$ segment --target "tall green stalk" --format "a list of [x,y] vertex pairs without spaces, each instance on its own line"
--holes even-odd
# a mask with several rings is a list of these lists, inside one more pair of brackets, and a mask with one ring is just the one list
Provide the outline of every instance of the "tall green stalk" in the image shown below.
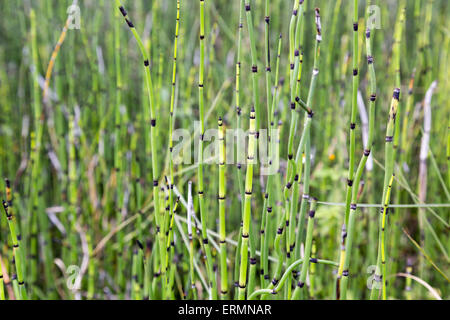
[[[358,11],[358,0],[354,0],[353,5],[354,12],[353,13],[353,53],[352,57],[353,61],[352,98],[350,121],[350,129],[349,166],[347,182],[345,215],[344,222],[342,229],[344,230],[348,229],[349,219],[351,204],[352,192],[354,184],[354,177],[355,173],[354,170],[355,164],[356,134],[355,129],[356,129],[357,95],[359,82],[358,69],[359,48],[358,41],[358,22],[359,18]],[[346,258],[346,232],[343,231],[341,255],[340,258],[340,265],[338,270],[337,279],[336,297],[339,299],[340,293],[340,284],[342,276],[343,276],[344,268],[343,264]]]
[[[164,219],[161,220],[160,214],[159,191],[158,184],[159,186],[159,175],[157,159],[156,130],[157,123],[155,97],[153,90],[153,85],[150,70],[150,61],[143,43],[132,22],[128,19],[128,15],[120,0],[116,0],[116,5],[122,14],[127,24],[134,36],[136,40],[144,61],[146,85],[149,98],[150,108],[150,124],[151,126],[150,133],[152,161],[153,191],[153,196],[154,212],[157,232],[158,232],[160,260],[160,270],[162,282],[162,292],[165,292],[165,287],[166,279],[164,264],[166,251],[164,250],[165,246],[165,230],[163,230],[163,225]],[[148,112],[148,109],[144,107],[144,114]]]
[[[385,147],[385,174],[383,192],[382,202],[384,205],[389,186],[390,180],[394,173],[394,150],[393,145],[395,130],[395,125],[397,113],[397,108],[400,95],[400,89],[396,88],[394,91],[390,109],[386,132]],[[383,214],[380,218],[380,224],[377,265],[375,272],[374,280],[378,283],[387,281],[386,278],[382,278],[381,271],[382,273],[382,252],[386,251],[385,243],[382,243],[381,239],[385,231],[385,223],[383,223]],[[377,299],[380,286],[373,284],[370,297],[372,299]]]
[[228,295],[228,282],[227,259],[226,236],[226,214],[225,210],[226,204],[226,182],[225,178],[226,164],[225,133],[225,131],[223,123],[222,118],[219,118],[218,122],[219,142],[219,191],[218,195],[219,207],[219,217],[220,251],[220,260],[221,282],[221,296],[223,300],[227,299]]
[[3,199],[3,206],[8,222],[12,244],[13,244],[13,254],[17,276],[18,283],[20,292],[20,300],[28,300],[27,294],[27,290],[25,285],[24,272],[24,267],[22,259],[21,247],[19,246],[19,242],[17,237],[16,228],[16,222],[13,217],[9,210],[9,206],[7,202]]
[[253,190],[253,171],[255,160],[256,140],[256,118],[255,109],[253,106],[250,114],[249,137],[248,148],[247,167],[245,187],[245,196],[243,220],[241,252],[241,260],[239,280],[239,300],[244,300],[246,291],[247,281],[248,258],[249,252],[248,253],[249,245],[251,214],[251,206]]
[[202,226],[202,231],[203,243],[207,259],[206,264],[209,279],[211,287],[211,291],[210,295],[213,300],[217,300],[217,287],[215,274],[213,270],[213,265],[212,256],[207,234],[207,219],[208,215],[205,208],[204,191],[203,166],[203,143],[205,130],[204,103],[204,81],[205,59],[205,0],[200,0],[200,43],[199,88],[199,112],[201,127],[198,156],[198,191],[200,211]]
[[[367,161],[372,151],[374,134],[375,116],[377,91],[375,70],[374,65],[374,58],[372,54],[371,35],[370,29],[366,29],[366,44],[368,71],[369,71],[370,87],[369,116],[369,123],[367,147],[364,151],[357,169],[355,177],[355,186],[359,186],[363,174],[366,166]],[[355,222],[359,190],[356,187],[352,189],[352,195],[350,209],[350,217],[348,225],[348,230],[347,241],[345,245],[344,263],[342,266],[342,275],[343,277],[340,295],[342,299],[346,299],[347,295],[347,286],[349,274],[349,266],[351,255],[352,242],[354,237],[355,228]]]

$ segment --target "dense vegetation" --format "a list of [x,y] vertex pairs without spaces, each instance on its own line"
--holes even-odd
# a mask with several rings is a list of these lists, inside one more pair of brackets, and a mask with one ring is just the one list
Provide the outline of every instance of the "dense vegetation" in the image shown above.
[[57,1],[1,0],[0,38],[0,176],[6,178],[1,188],[0,253],[0,299],[449,299],[450,150],[449,59],[449,2],[444,0],[383,1],[379,0],[233,0],[107,1],[103,0]]

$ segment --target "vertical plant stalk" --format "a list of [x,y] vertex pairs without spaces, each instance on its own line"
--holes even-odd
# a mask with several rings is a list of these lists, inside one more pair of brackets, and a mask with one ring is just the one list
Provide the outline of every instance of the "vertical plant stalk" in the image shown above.
[[[303,232],[307,206],[310,198],[309,194],[310,190],[311,152],[310,147],[311,141],[311,126],[314,114],[311,108],[316,90],[319,73],[320,47],[322,40],[322,29],[321,24],[320,9],[316,7],[315,12],[316,38],[315,47],[314,63],[308,95],[306,104],[301,100],[299,96],[296,97],[296,102],[305,113],[304,127],[300,141],[297,150],[295,161],[295,185],[292,202],[296,204],[298,201],[300,186],[300,176],[303,164],[303,154],[305,158],[303,182],[303,193],[300,206],[300,211],[297,226],[297,233],[294,238],[294,231],[293,226],[290,233],[290,246],[295,253],[294,257],[297,261],[300,257],[300,249],[303,236]],[[295,211],[292,215],[297,214]]]
[[[237,142],[236,147],[237,153],[237,164],[236,166],[237,170],[238,184],[241,202],[241,214],[243,214],[244,187],[243,177],[242,173],[241,152],[242,148],[241,143],[241,136],[240,132],[241,126],[241,117],[242,111],[240,101],[240,87],[241,65],[241,50],[242,36],[243,22],[244,0],[240,0],[239,5],[239,9],[240,13],[239,17],[238,34],[237,51],[236,74],[235,94],[236,112],[236,118]],[[239,256],[238,251],[236,256]]]
[[[160,268],[162,283],[162,292],[165,292],[166,275],[163,265],[165,258],[165,231],[161,219],[159,192],[159,176],[157,159],[156,142],[156,129],[157,125],[156,112],[156,107],[152,80],[150,70],[150,62],[144,45],[132,22],[128,19],[128,15],[120,0],[116,0],[116,6],[118,7],[135,38],[144,60],[145,74],[147,93],[149,97],[150,106],[150,118],[151,116],[150,125],[151,125],[150,132],[152,166],[153,186],[153,197],[156,228],[158,235],[158,239],[160,259]],[[144,114],[148,113],[148,109],[144,107]]]
[[[173,141],[174,113],[175,97],[177,74],[177,53],[179,33],[180,23],[180,0],[177,0],[177,5],[176,22],[174,42],[173,61],[172,73],[171,92],[170,104],[169,125],[169,210],[171,215],[174,216],[174,190],[174,174],[173,151]],[[168,257],[166,260],[167,262],[165,266],[167,272],[167,270],[169,261]]]
[[[368,131],[367,146],[364,151],[356,172],[355,179],[355,188],[352,188],[352,194],[350,208],[350,218],[348,224],[344,224],[342,237],[344,248],[340,259],[344,258],[341,271],[339,270],[343,277],[340,295],[340,298],[346,299],[348,278],[349,276],[349,266],[351,255],[352,242],[354,237],[356,213],[359,190],[356,186],[359,186],[366,164],[372,152],[375,120],[376,100],[377,97],[376,92],[377,91],[375,70],[374,65],[374,59],[372,55],[371,37],[371,33],[370,29],[366,29],[366,42],[367,60],[369,76],[370,86],[369,117],[369,126]],[[348,235],[346,234],[345,225],[348,225]],[[344,243],[345,239],[348,236],[346,244]]]
[[[394,139],[397,110],[400,94],[400,88],[394,89],[393,98],[391,104],[386,132],[385,147],[385,172],[382,202],[384,204],[390,180],[394,173],[394,152],[393,143]],[[385,232],[382,221],[383,217],[380,216],[379,222],[380,229],[379,234],[378,251],[377,264],[375,272],[374,279],[377,283],[376,285],[372,285],[371,293],[370,297],[372,300],[377,299],[380,286],[378,285],[381,281],[386,282],[386,279],[382,277],[381,273],[382,267],[382,251],[387,249],[382,244],[381,238],[383,233]]]
[[251,9],[250,0],[245,0],[245,7],[247,22],[247,24],[250,40],[251,57],[252,65],[251,71],[252,71],[253,96],[253,99],[256,117],[256,126],[257,138],[259,137],[259,133],[261,122],[261,117],[259,103],[258,68],[258,63],[256,46],[256,42],[254,32]]
[[[275,174],[269,173],[267,180],[263,209],[260,232],[261,236],[261,255],[260,262],[261,266],[260,275],[261,285],[265,287],[269,284],[269,263],[268,259],[269,249],[269,235],[267,234],[270,229],[269,224],[272,219],[270,219],[273,213],[273,200],[274,196],[273,187],[273,181]],[[269,121],[270,134],[269,137],[269,171],[272,166],[279,167],[279,162],[278,158],[279,156],[278,148],[275,147],[278,139],[279,139],[279,132],[275,128],[275,116],[274,114],[276,98],[278,94],[279,68],[281,53],[282,36],[280,35],[278,45],[275,79],[275,84],[274,91],[270,108]]]
[[300,297],[305,284],[306,280],[307,273],[309,269],[312,245],[314,224],[314,219],[316,210],[317,202],[317,198],[312,198],[310,206],[309,218],[307,224],[307,232],[306,236],[304,257],[303,259],[304,263],[302,265],[299,282],[293,294],[292,300],[296,300]]
[[228,296],[228,283],[227,260],[226,235],[226,184],[225,176],[226,170],[226,160],[225,137],[225,130],[222,118],[219,118],[218,122],[219,142],[219,192],[218,196],[219,206],[219,231],[220,237],[220,260],[221,282],[221,296],[223,300],[226,300]]
[[[114,10],[114,16],[115,20],[114,29],[114,58],[115,64],[116,80],[114,122],[114,166],[113,170],[115,178],[116,184],[114,199],[117,208],[116,213],[116,222],[118,226],[121,222],[122,218],[121,212],[123,203],[123,167],[122,138],[121,131],[123,124],[121,111],[122,105],[122,94],[123,88],[121,58],[121,47],[119,21],[120,15],[120,10]],[[117,279],[118,285],[122,288],[125,283],[124,271],[125,265],[125,259],[119,258],[117,261]],[[117,232],[118,252],[121,253],[124,251],[124,246],[123,239],[124,235],[122,231]],[[69,158],[69,169],[71,162]]]
[[16,228],[16,222],[13,217],[9,210],[9,206],[7,202],[3,199],[3,206],[8,222],[12,244],[13,244],[13,254],[17,276],[18,285],[19,285],[20,294],[19,296],[21,300],[27,300],[27,294],[26,290],[23,269],[24,271],[24,267],[22,259],[21,247],[19,246],[19,242],[17,237]]
[[194,209],[192,193],[192,183],[193,182],[189,181],[188,186],[188,197],[187,220],[188,233],[189,243],[189,264],[191,289],[195,300],[197,297],[197,293],[195,284],[195,280],[194,257],[194,253],[193,234],[195,231],[192,225],[192,221],[194,214]]
[[199,145],[198,166],[198,192],[202,230],[203,244],[205,249],[206,259],[206,265],[208,272],[208,277],[210,282],[211,290],[210,295],[213,300],[217,300],[217,287],[215,275],[213,268],[212,256],[207,234],[207,214],[205,206],[204,193],[203,164],[203,143],[205,130],[204,107],[204,81],[205,59],[205,0],[200,0],[200,48],[199,93],[199,112],[201,125],[201,129]]
[[255,109],[253,106],[250,114],[249,137],[248,148],[247,167],[245,187],[245,196],[244,209],[242,233],[241,255],[241,259],[239,281],[239,300],[244,300],[246,291],[247,279],[249,239],[250,235],[251,211],[251,207],[253,188],[253,166],[255,162],[256,136],[257,135],[256,128],[256,118]]
[[[391,194],[392,186],[394,178],[393,174],[389,182],[388,189],[386,192],[386,196],[383,207],[382,212],[381,235],[381,254],[382,274],[382,278],[385,279],[387,274],[386,269],[386,252],[385,235],[386,217],[388,212],[388,208]],[[384,280],[382,284],[382,296],[383,300],[387,300],[386,287],[386,280]]]
[[[241,117],[242,111],[240,103],[240,85],[241,63],[241,55],[242,33],[243,26],[244,4],[244,0],[240,0],[239,5],[239,15],[238,34],[237,51],[236,74],[235,94],[236,112],[236,128],[237,134],[236,153],[236,169],[240,203],[241,217],[243,216],[244,208],[244,184],[242,170],[241,156],[242,152],[241,139]],[[242,227],[240,227],[239,234],[238,245],[235,252],[234,278],[235,284],[235,291],[234,296],[237,297],[238,293],[239,281],[238,279],[239,275],[240,253],[241,243]]]
[[338,269],[336,287],[336,298],[340,299],[340,284],[344,269],[343,265],[346,258],[346,246],[345,244],[347,236],[347,232],[346,232],[349,221],[351,199],[354,182],[355,150],[355,145],[356,137],[355,133],[356,125],[357,100],[358,84],[359,84],[358,67],[359,48],[358,43],[358,22],[359,18],[358,11],[358,0],[354,0],[353,5],[354,9],[353,26],[353,53],[352,60],[353,58],[352,103],[350,121],[350,137],[349,160],[349,166],[347,182],[345,215],[343,227],[340,259],[340,265]]

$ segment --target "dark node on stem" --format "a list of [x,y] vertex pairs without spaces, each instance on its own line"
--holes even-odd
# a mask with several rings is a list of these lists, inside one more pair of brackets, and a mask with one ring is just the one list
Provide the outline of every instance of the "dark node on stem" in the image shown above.
[[297,174],[294,178],[294,181],[298,182],[299,181],[299,177]]
[[209,242],[207,238],[205,239],[203,239],[203,244],[208,245]]
[[353,180],[347,180],[347,183],[349,187],[352,187],[353,185]]
[[156,187],[158,186],[158,181],[156,180],[153,181],[153,186]]
[[147,68],[149,65],[149,60],[147,59],[144,61],[144,64]]
[[9,190],[10,186],[10,181],[7,177],[5,180],[6,188],[8,188]]
[[296,109],[295,104],[296,103],[291,103],[290,108],[291,106],[291,110],[295,110]]
[[126,18],[127,19],[125,19],[127,23],[130,28],[134,28],[134,26],[132,22]]
[[137,245],[138,245],[141,250],[144,250],[144,247],[142,243],[138,240],[136,240]]
[[240,289],[246,289],[246,285],[245,284],[243,285],[240,284],[238,285]]
[[251,9],[250,4],[245,4],[245,9],[246,11],[250,11]]
[[318,259],[316,258],[311,258],[310,261],[312,263],[318,263]]
[[152,127],[156,127],[156,119],[152,119],[151,121],[151,125]]
[[314,218],[315,214],[315,211],[313,210],[312,209],[309,213],[309,217],[312,218]]
[[364,149],[364,156],[368,157],[370,155],[371,151],[366,149],[365,151]]
[[358,22],[354,22],[353,25],[353,29],[355,32],[358,31]]
[[303,288],[304,287],[304,283],[300,281],[299,281],[297,285],[299,288]]
[[290,182],[288,182],[286,186],[287,189],[290,189],[292,187],[292,183]]
[[375,102],[376,100],[376,94],[372,94],[370,97],[370,101]]
[[297,10],[293,10],[293,15],[296,16],[297,16],[298,12]]
[[349,275],[349,271],[348,270],[344,270],[342,274],[343,276],[348,277]]
[[200,40],[204,40],[205,36],[204,35],[200,35]]
[[366,31],[366,38],[370,38],[371,33],[369,28],[367,28]]
[[357,208],[357,204],[351,204],[350,207],[351,210],[356,210]]
[[252,71],[253,73],[257,73],[258,71],[257,66],[255,65],[252,66]]
[[275,287],[278,283],[278,281],[275,277],[272,281],[272,283]]
[[355,123],[351,123],[350,125],[350,129],[353,130],[356,128],[356,124]]
[[372,56],[368,55],[370,56],[367,56],[367,58],[368,64],[372,64],[374,60]]
[[283,228],[278,228],[277,233],[279,235],[281,235],[283,232]]
[[299,50],[297,49],[295,49],[294,54],[297,58],[299,55]]
[[386,142],[393,142],[393,136],[386,136]]
[[358,69],[353,69],[353,76],[357,76],[358,74]]
[[247,234],[242,234],[242,238],[247,239],[249,238],[249,235]]
[[264,275],[264,279],[267,280],[269,280],[270,279],[268,275]]
[[257,259],[255,258],[250,258],[250,264],[252,265],[256,265],[257,263]]
[[127,16],[127,12],[123,6],[120,6],[119,9],[123,16],[126,17]]
[[290,65],[290,69],[293,70],[294,70],[294,65],[292,62]]
[[393,97],[394,99],[399,100],[400,93],[400,89],[399,88],[395,88],[397,89],[394,89]]
[[267,210],[268,213],[271,213],[273,209],[271,208],[273,207],[268,207]]
[[270,17],[269,16],[265,16],[265,21],[268,25],[270,22]]

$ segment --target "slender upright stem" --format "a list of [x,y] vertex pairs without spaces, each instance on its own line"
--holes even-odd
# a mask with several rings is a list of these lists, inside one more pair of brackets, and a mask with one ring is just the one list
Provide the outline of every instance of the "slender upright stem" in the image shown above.
[[198,192],[200,209],[200,213],[202,225],[202,232],[203,242],[207,259],[206,263],[208,272],[208,275],[211,287],[211,298],[216,301],[217,298],[217,287],[215,275],[213,269],[213,265],[212,256],[207,234],[207,217],[208,217],[205,206],[204,193],[203,164],[203,142],[205,130],[204,107],[204,81],[205,59],[205,0],[200,0],[200,50],[199,83],[199,111],[201,127],[199,146],[198,165]]
[[358,11],[358,0],[354,0],[353,35],[353,61],[352,100],[350,122],[350,136],[349,159],[349,166],[347,182],[345,215],[342,229],[343,231],[340,258],[340,265],[338,270],[337,279],[336,296],[339,300],[340,294],[340,279],[342,278],[344,269],[343,266],[346,256],[345,242],[347,236],[346,232],[349,221],[350,207],[354,180],[355,152],[356,132],[355,134],[356,124],[357,101],[358,83],[359,85],[358,67],[359,50],[358,41],[358,22],[359,18]]
[[248,148],[247,167],[245,187],[245,196],[244,209],[242,233],[241,256],[241,260],[239,282],[239,300],[244,300],[246,291],[247,281],[248,255],[249,255],[248,250],[249,244],[251,216],[251,206],[253,190],[253,172],[255,159],[256,141],[256,120],[255,109],[253,106],[250,115],[249,137]]
[[219,132],[219,192],[218,196],[219,206],[219,217],[220,251],[220,260],[221,282],[221,296],[223,300],[227,299],[228,295],[228,283],[227,260],[226,235],[226,214],[225,210],[226,204],[226,182],[225,178],[226,164],[225,135],[225,131],[223,123],[222,118],[219,118],[218,122]]
[[[154,213],[159,242],[160,264],[160,268],[162,283],[162,292],[165,292],[166,275],[164,265],[166,251],[164,250],[165,246],[165,232],[163,223],[164,219],[161,220],[159,188],[159,175],[157,158],[156,131],[157,124],[156,107],[152,79],[150,71],[150,61],[146,50],[143,43],[132,22],[128,19],[128,15],[120,0],[116,0],[116,5],[119,9],[136,40],[144,61],[146,85],[150,104],[150,134],[152,162],[153,190]],[[144,108],[144,114],[148,113],[148,108]]]
[[[395,130],[395,125],[397,113],[397,108],[400,95],[400,89],[396,88],[393,94],[386,132],[385,145],[385,172],[382,204],[385,204],[386,195],[389,190],[389,184],[394,172],[394,150],[393,145]],[[382,273],[382,251],[385,250],[384,242],[383,245],[381,239],[385,226],[383,223],[383,215],[379,218],[380,224],[377,265],[375,272],[375,277],[374,279],[377,283],[373,285],[370,297],[372,300],[377,299],[380,286],[378,285],[381,281],[385,282],[387,278],[382,278],[381,271]]]

